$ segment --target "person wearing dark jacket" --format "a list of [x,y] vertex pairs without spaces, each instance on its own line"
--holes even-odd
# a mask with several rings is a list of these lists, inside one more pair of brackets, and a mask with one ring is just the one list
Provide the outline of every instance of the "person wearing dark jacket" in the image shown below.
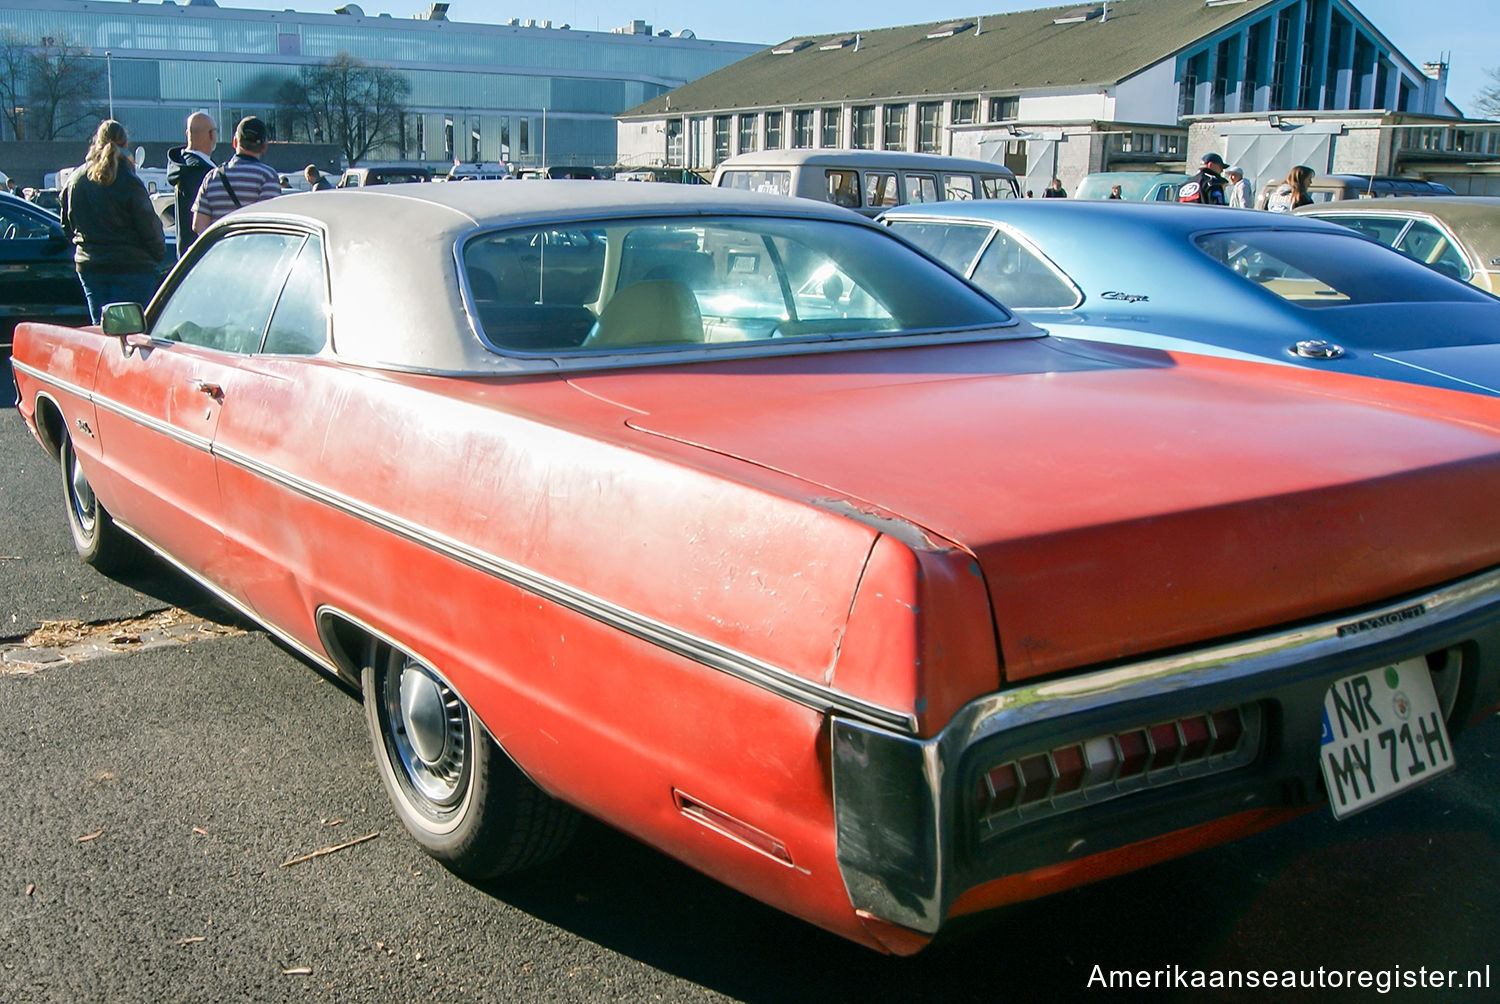
[[1202,157],[1200,171],[1179,188],[1178,201],[1191,204],[1223,206],[1227,204],[1226,191],[1226,180],[1223,176],[1225,162],[1219,154],[1211,152]]
[[177,254],[180,259],[197,238],[192,226],[192,208],[203,179],[215,166],[211,158],[217,139],[217,130],[213,119],[204,112],[194,112],[188,119],[186,125],[186,145],[168,150],[167,182],[175,189],[175,214],[177,237]]
[[99,124],[82,168],[73,172],[61,194],[60,218],[64,229],[74,247],[74,262],[88,302],[92,323],[99,325],[104,305],[114,302],[147,303],[155,291],[165,252],[164,230],[127,153],[128,139],[124,126],[112,119]]

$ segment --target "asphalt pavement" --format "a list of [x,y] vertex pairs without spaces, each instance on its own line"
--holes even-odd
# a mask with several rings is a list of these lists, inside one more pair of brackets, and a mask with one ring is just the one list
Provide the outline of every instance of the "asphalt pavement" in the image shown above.
[[[916,959],[883,958],[760,905],[607,828],[594,824],[570,853],[531,875],[478,888],[456,879],[418,851],[390,811],[371,760],[360,705],[266,635],[253,631],[75,661],[0,667],[0,1002],[319,1001],[615,1001],[1078,1000],[1109,971],[1339,970],[1492,969],[1491,990],[1297,991],[1295,1000],[1500,1000],[1500,723],[1492,721],[1459,741],[1457,773],[1338,824],[1322,809],[1266,834],[1113,880],[970,920]],[[188,582],[148,562],[120,581],[97,575],[73,556],[60,503],[60,475],[11,409],[0,408],[0,642],[13,642],[50,620],[112,621],[181,605],[231,624],[235,621]],[[1256,1001],[1286,999],[1266,990],[1207,994],[1170,985],[1130,999]]]

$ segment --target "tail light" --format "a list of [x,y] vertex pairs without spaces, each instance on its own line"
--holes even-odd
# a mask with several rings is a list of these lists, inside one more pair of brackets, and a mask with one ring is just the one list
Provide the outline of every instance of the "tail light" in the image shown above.
[[1250,703],[1125,729],[997,763],[982,774],[978,787],[978,816],[990,834],[1040,817],[1079,808],[1139,791],[1234,769],[1254,761],[1262,739],[1259,707]]

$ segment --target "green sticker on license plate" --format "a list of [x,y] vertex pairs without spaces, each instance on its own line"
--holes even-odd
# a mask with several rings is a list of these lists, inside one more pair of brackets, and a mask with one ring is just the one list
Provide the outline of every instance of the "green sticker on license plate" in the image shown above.
[[1425,659],[1421,657],[1340,679],[1325,695],[1320,753],[1322,769],[1334,818],[1343,819],[1453,768],[1452,748]]

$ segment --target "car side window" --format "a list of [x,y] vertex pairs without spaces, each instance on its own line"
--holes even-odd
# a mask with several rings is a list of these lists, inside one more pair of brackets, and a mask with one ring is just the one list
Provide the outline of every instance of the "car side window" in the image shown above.
[[302,234],[254,232],[230,234],[215,242],[196,261],[168,297],[152,326],[151,337],[246,355],[260,351],[271,314],[306,237]]
[[899,201],[896,176],[892,173],[878,172],[866,172],[864,191],[866,207],[880,208],[898,205]]
[[943,178],[944,184],[944,199],[951,201],[962,201],[974,199],[975,195],[974,179],[971,175],[955,174],[945,174]]
[[29,213],[0,204],[0,239],[38,239],[48,237],[51,230],[45,221]]
[[1389,247],[1394,247],[1408,226],[1408,219],[1379,216],[1366,216],[1330,215],[1322,218],[1348,227]]
[[992,229],[985,224],[956,222],[889,220],[890,229],[962,275],[966,275]]
[[936,178],[932,175],[909,173],[906,178],[908,197],[908,203],[928,203],[938,201],[937,186]]
[[825,172],[828,191],[828,201],[843,207],[856,208],[860,207],[859,182],[857,172],[850,170],[828,170]]
[[330,313],[321,242],[318,237],[308,237],[298,255],[275,307],[262,351],[269,354],[315,355],[326,345]]
[[992,295],[1004,305],[1013,309],[1071,308],[1077,305],[1080,298],[1076,289],[1030,248],[1003,230],[998,230],[974,268],[971,281]]
[[1472,272],[1463,254],[1439,228],[1421,221],[1415,221],[1396,245],[1396,249],[1437,270],[1454,278],[1467,281],[1471,278]]

